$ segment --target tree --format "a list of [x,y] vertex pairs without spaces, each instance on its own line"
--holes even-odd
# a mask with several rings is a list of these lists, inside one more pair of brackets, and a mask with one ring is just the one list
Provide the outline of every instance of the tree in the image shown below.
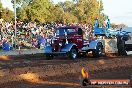
[[72,14],[71,14],[67,12],[65,12],[63,16],[63,22],[68,24],[68,23],[72,24],[70,23],[77,23],[78,21],[77,17]]
[[56,5],[54,7],[53,5],[50,9],[50,14],[51,12],[50,17],[50,21],[53,22],[62,23],[63,21],[63,16],[64,12],[62,8],[60,6]]
[[111,27],[114,29],[118,28],[118,25],[114,23],[111,23]]
[[0,20],[1,18],[5,20],[4,21],[10,22],[11,21],[12,21],[14,15],[12,11],[7,8],[3,8],[2,3],[0,3]]
[[126,25],[122,23],[123,24],[118,24],[112,23],[111,25],[113,29],[115,29],[124,28],[128,26]]
[[124,28],[128,26],[122,23],[120,24],[118,24],[118,28]]
[[3,7],[2,8],[2,3],[0,3],[0,11],[1,11]]
[[[24,7],[33,2],[35,0],[16,0],[16,4],[17,8],[20,7]],[[11,0],[11,1],[13,4],[14,6],[14,0]]]
[[0,20],[2,16],[2,3],[0,3]]
[[[95,20],[95,18],[99,18],[100,25],[101,24],[103,24],[103,22],[106,16],[105,15],[102,11],[103,11],[103,5],[102,1],[92,0],[76,0],[70,1],[60,2],[57,4],[56,5],[51,2],[51,0],[17,0],[17,16],[20,20],[24,21],[23,20],[35,21],[43,23],[48,22],[62,22],[66,23],[68,22],[72,23],[74,22],[85,23],[89,23],[93,24]],[[12,0],[12,3],[14,3],[14,0]]]
[[71,1],[67,1],[63,2],[59,2],[57,5],[61,7],[64,11],[65,12],[71,13],[72,15],[72,10],[74,9],[73,6],[74,8],[74,3]]
[[8,22],[12,21],[14,16],[14,13],[10,10],[8,8],[4,8],[3,10],[2,8],[2,14],[1,12],[2,18],[3,19]]
[[[104,18],[105,16],[101,11],[103,10],[103,6],[101,2],[100,4],[97,0],[77,0],[76,2],[74,14],[77,16],[80,22],[84,23],[84,22],[93,24],[95,20],[95,18],[97,18],[106,19]],[[101,22],[103,21],[99,21]],[[101,24],[103,23],[99,23]]]
[[53,6],[51,2],[48,0],[18,0],[17,3],[18,6],[20,6],[16,8],[18,8],[17,11],[17,17],[19,17],[19,19],[23,20],[24,19],[28,19],[30,21],[37,21],[43,23],[43,22],[47,22],[50,18],[50,13],[49,9]]
[[20,21],[23,21],[28,20],[27,14],[25,10],[26,9],[20,8],[18,8],[16,9],[17,13],[17,19],[18,17]]

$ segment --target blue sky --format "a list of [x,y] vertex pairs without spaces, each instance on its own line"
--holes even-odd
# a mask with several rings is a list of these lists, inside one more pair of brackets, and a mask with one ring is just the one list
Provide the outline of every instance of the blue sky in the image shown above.
[[[132,5],[132,0],[103,0],[104,6],[104,13],[110,17],[108,18],[110,18],[112,23],[123,23],[127,25],[132,27],[132,8],[131,3]],[[12,0],[1,0],[3,4],[4,7],[8,7],[13,10],[12,5],[10,2]],[[60,1],[67,1],[65,0],[52,0],[56,3]]]

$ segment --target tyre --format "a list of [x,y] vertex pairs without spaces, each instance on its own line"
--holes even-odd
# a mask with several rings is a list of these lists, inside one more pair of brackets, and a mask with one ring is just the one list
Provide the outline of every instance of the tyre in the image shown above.
[[82,86],[86,86],[91,85],[91,83],[89,79],[85,78],[86,79],[81,80],[81,84]]
[[46,54],[46,59],[49,60],[53,59],[53,55],[49,54]]
[[127,56],[126,47],[125,45],[125,41],[123,39],[121,42],[117,43],[118,51],[118,55],[121,56]]
[[78,54],[77,50],[73,48],[72,48],[69,53],[69,55],[68,55],[70,59],[75,60],[77,58]]
[[103,47],[101,43],[98,43],[95,50],[92,51],[92,54],[94,58],[98,58],[98,57],[102,56],[103,51]]

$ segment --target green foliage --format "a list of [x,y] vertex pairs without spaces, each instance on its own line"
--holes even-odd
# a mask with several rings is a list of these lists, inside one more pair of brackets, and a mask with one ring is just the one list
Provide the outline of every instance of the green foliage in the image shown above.
[[26,9],[18,8],[16,9],[17,13],[17,17],[22,21],[28,20],[26,11],[24,10]]
[[70,1],[66,1],[64,2],[59,2],[58,5],[59,6],[65,11],[63,12],[67,12],[71,13],[74,8],[74,3]]
[[[99,18],[100,24],[103,24],[104,20],[106,17],[104,13],[102,12],[103,10],[103,5],[102,1],[92,0],[75,0],[71,1],[59,2],[59,3],[55,5],[50,1],[52,0],[17,0],[17,17],[22,21],[26,20],[31,21],[36,21],[42,23],[51,22],[55,22],[72,23],[77,23],[75,22],[84,23],[89,23],[93,24],[95,20],[95,18]],[[12,0],[12,3],[14,3],[14,0]]]
[[53,6],[50,8],[50,20],[48,21],[53,22],[62,23],[63,21],[63,16],[64,12],[62,8],[61,8],[57,5]]
[[0,3],[0,12],[2,9],[2,3]]
[[3,20],[9,22],[13,20],[14,14],[12,11],[7,8],[3,8],[5,9],[2,9],[1,16],[2,14],[2,19],[5,19]]
[[[16,4],[17,7],[22,7],[26,6],[34,1],[35,0],[16,0]],[[11,1],[13,4],[14,5],[14,2],[15,0],[11,0]],[[13,7],[14,7],[14,6],[13,6]]]
[[[100,26],[103,26],[105,20],[107,16],[103,13],[103,2],[98,0],[76,0],[70,1],[60,2],[57,4],[52,4],[54,3],[50,0],[16,0],[16,4],[17,10],[16,8],[17,14],[17,18],[21,21],[35,21],[41,23],[51,22],[64,23],[89,23],[94,24],[95,18],[98,18],[99,20]],[[1,17],[6,21],[12,21],[14,18],[14,13],[10,10],[8,8],[4,8],[2,7],[2,3],[0,3],[0,5]],[[114,28],[118,28],[125,27],[127,26],[124,24],[112,24],[113,29]],[[10,1],[14,4],[14,0]]]
[[17,8],[17,16],[20,20],[24,20],[25,19],[31,21],[35,21],[43,23],[43,22],[47,22],[50,18],[50,13],[49,9],[51,8],[52,4],[49,0],[25,0],[17,2],[17,5],[20,5],[21,3],[21,8],[20,6],[18,10]]
[[97,0],[73,0],[73,2],[68,1],[64,2],[61,2],[57,4],[62,8],[63,8],[64,11],[69,13],[77,17],[78,21],[78,22],[83,23],[89,23],[93,24],[95,20],[95,18],[99,18],[100,20],[100,24],[102,25],[104,21],[106,16],[102,13],[103,9],[103,5],[102,1],[98,2]]
[[96,1],[98,0],[78,0],[77,4],[76,5],[76,9],[75,7],[76,11],[75,13],[78,18],[80,22],[84,23],[84,22],[93,24],[94,23],[94,19],[97,18],[101,18],[102,17],[101,12],[102,9],[100,8],[104,8],[99,5],[99,2]]
[[1,18],[5,21],[9,22],[13,20],[14,15],[13,11],[12,11],[7,8],[3,8],[2,3],[0,3],[0,18]]
[[63,16],[63,22],[68,24],[69,23],[77,23],[78,21],[77,17],[72,14],[71,14],[67,12],[65,12]]

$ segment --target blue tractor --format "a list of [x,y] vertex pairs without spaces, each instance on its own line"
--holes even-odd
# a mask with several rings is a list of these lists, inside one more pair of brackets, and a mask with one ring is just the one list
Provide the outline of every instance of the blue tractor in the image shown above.
[[117,39],[117,44],[118,54],[121,55],[126,55],[126,46],[125,42],[129,40],[130,38],[129,32],[130,33],[132,32],[122,31],[122,27],[120,30],[113,30],[110,23],[110,19],[108,18],[107,17],[106,27],[102,28],[104,27],[99,27],[99,22],[97,18],[94,25],[94,35],[97,36],[104,36],[106,40],[107,39],[112,39],[113,38]]
[[119,30],[112,30],[111,23],[110,25],[110,20],[108,17],[107,20],[106,27],[105,28],[101,27],[99,27],[99,22],[97,18],[94,25],[94,35],[97,36],[104,36],[108,38],[114,36],[118,37],[116,36],[122,36],[125,41],[127,41],[129,38],[129,34],[130,32]]

